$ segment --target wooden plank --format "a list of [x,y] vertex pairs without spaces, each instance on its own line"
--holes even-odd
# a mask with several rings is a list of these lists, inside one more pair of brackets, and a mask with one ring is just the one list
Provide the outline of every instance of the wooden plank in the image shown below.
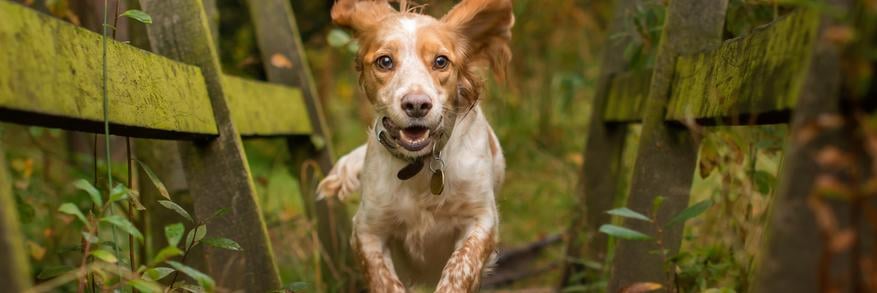
[[[698,54],[680,56],[676,64],[670,100],[665,120],[681,121],[693,119],[710,125],[711,120],[719,120],[726,124],[775,123],[787,122],[788,114],[775,117],[775,113],[785,113],[793,108],[806,74],[806,60],[799,57],[809,55],[817,28],[818,15],[810,10],[799,9],[747,36],[726,41],[718,49]],[[642,108],[647,95],[651,71],[624,72],[613,79],[605,115],[609,122],[641,122]]]
[[229,210],[228,215],[213,220],[208,226],[208,235],[228,238],[238,241],[245,251],[238,252],[208,247],[205,250],[207,271],[217,282],[218,286],[231,290],[242,290],[250,292],[266,292],[276,290],[282,286],[272,252],[265,224],[262,218],[253,183],[239,134],[233,122],[229,104],[222,86],[222,73],[216,50],[212,42],[204,9],[199,0],[180,1],[141,0],[141,5],[154,19],[154,23],[148,27],[149,40],[155,52],[199,67],[202,71],[220,134],[215,140],[193,143],[181,143],[179,147],[197,218],[204,219],[223,207]]
[[608,102],[605,108],[605,120],[611,122],[634,123],[642,121],[642,112],[648,93],[651,80],[652,69],[639,71],[631,71],[620,73],[613,78],[610,85]]
[[307,109],[299,89],[281,85],[252,80],[226,75],[223,79],[223,87],[229,102],[232,118],[241,135],[249,137],[303,135],[310,134],[312,130],[311,123],[308,117]]
[[10,292],[22,292],[31,286],[31,275],[29,265],[28,254],[24,247],[24,238],[19,225],[20,221],[17,214],[17,207],[12,192],[12,182],[8,169],[2,143],[0,143],[0,259],[4,260],[0,262],[0,284],[3,284],[3,290]]
[[[573,220],[567,233],[566,262],[561,280],[561,287],[571,284],[589,282],[593,279],[578,277],[588,270],[581,264],[581,260],[585,259],[601,263],[605,261],[608,244],[608,239],[604,234],[596,232],[599,224],[609,222],[609,217],[604,212],[611,208],[617,191],[617,183],[620,176],[621,159],[627,127],[622,125],[611,125],[606,123],[604,112],[595,110],[592,114],[583,155],[585,162],[580,173],[578,191],[578,201],[574,207]],[[625,69],[628,65],[622,53],[629,42],[629,36],[620,38],[608,38],[606,47],[602,53],[601,70],[597,83],[592,109],[602,109],[613,102],[609,94],[612,77]],[[613,17],[608,35],[629,35],[623,33],[633,31],[627,17],[636,6],[639,0],[616,0]]]
[[249,10],[255,26],[258,44],[267,75],[270,82],[296,87],[300,88],[306,104],[311,125],[313,129],[312,140],[318,141],[315,146],[319,152],[317,157],[321,167],[328,171],[332,164],[333,154],[331,144],[328,143],[331,136],[323,115],[322,108],[313,78],[304,51],[294,14],[288,1],[274,0],[259,1],[247,0]]
[[[321,170],[314,170],[325,174],[331,169],[333,158],[329,130],[325,121],[314,81],[307,62],[294,14],[288,0],[248,0],[248,5],[255,27],[261,55],[269,81],[301,88],[313,130],[313,134],[310,138],[302,137],[291,137],[286,141],[293,159],[290,166],[294,174],[301,174],[300,170],[308,159],[315,159]],[[316,222],[320,243],[326,249],[328,256],[322,258],[322,274],[326,283],[331,285],[333,291],[358,292],[356,268],[348,242],[351,222],[343,203],[334,198],[316,202],[314,190],[301,183],[301,193],[310,218]]]
[[676,64],[676,71],[672,86],[673,90],[667,112],[667,120],[706,119],[712,119],[732,117],[740,115],[748,116],[789,110],[794,107],[806,74],[807,60],[799,56],[808,56],[817,30],[818,14],[812,10],[801,9],[783,17],[762,30],[745,37],[728,41],[714,51],[681,57]]
[[[633,210],[646,213],[652,209],[652,203],[657,196],[663,196],[667,199],[657,212],[658,223],[665,222],[688,205],[691,182],[694,174],[697,154],[697,146],[687,129],[669,125],[664,122],[677,57],[684,54],[691,54],[716,48],[720,45],[727,4],[727,0],[678,0],[669,2],[666,19],[656,58],[656,64],[644,110],[643,125],[627,206]],[[615,292],[633,283],[646,281],[668,283],[663,257],[651,252],[657,249],[655,242],[619,241],[615,251],[608,291]],[[682,230],[681,224],[665,228],[659,240],[672,256],[677,252],[681,242]],[[656,230],[652,224],[644,221],[625,221],[624,226],[656,236]]]
[[[825,247],[830,245],[822,235],[813,211],[808,202],[813,193],[813,183],[823,171],[816,161],[818,152],[827,147],[836,147],[841,150],[847,150],[851,141],[861,134],[845,128],[816,130],[825,117],[836,117],[841,114],[842,60],[843,48],[825,37],[827,29],[837,24],[839,19],[847,19],[836,16],[850,14],[851,1],[843,0],[826,1],[837,14],[823,14],[812,54],[798,57],[808,61],[806,80],[801,86],[790,128],[791,137],[787,143],[780,179],[768,220],[764,249],[759,258],[759,271],[753,286],[752,292],[862,292],[861,282],[866,279],[836,280],[846,285],[846,289],[828,288],[828,283],[820,278],[820,269],[836,270],[836,265],[843,266],[838,270],[845,270],[851,266],[855,268],[862,262],[861,258],[850,259],[850,255],[837,255],[833,264],[821,264]],[[839,221],[837,229],[848,229],[851,209],[848,202],[833,204],[834,218]],[[855,231],[858,239],[873,237],[864,231]],[[860,158],[862,164],[871,164],[864,159],[869,156],[860,153],[852,158]],[[845,275],[858,277],[850,270]],[[859,204],[873,204],[867,201]]]
[[[0,0],[0,60],[0,121],[92,132],[103,132],[101,49],[101,36],[18,4]],[[202,75],[198,68],[176,62],[111,40],[108,46],[109,85],[111,130],[112,134],[162,138],[192,138],[213,136],[218,133]]]

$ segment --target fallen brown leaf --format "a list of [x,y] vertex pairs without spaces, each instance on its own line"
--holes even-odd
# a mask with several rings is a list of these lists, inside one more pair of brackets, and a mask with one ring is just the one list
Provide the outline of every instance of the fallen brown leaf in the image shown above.
[[661,284],[652,282],[642,282],[636,283],[625,287],[620,291],[623,293],[641,293],[654,291],[662,288],[663,286]]
[[271,56],[271,64],[276,67],[281,68],[290,69],[294,68],[292,63],[287,57],[282,54],[278,53],[275,54]]

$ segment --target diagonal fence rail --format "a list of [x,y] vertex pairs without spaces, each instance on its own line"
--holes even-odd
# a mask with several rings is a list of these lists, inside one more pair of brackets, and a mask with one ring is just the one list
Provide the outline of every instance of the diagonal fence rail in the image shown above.
[[[607,291],[617,292],[639,282],[660,282],[666,278],[667,270],[653,243],[621,241],[612,246],[607,236],[597,231],[598,226],[612,222],[606,212],[614,207],[619,196],[620,160],[628,125],[643,124],[626,205],[635,210],[648,211],[657,196],[668,198],[657,215],[664,219],[688,206],[691,179],[694,175],[698,146],[686,126],[789,124],[794,137],[786,142],[786,153],[769,220],[764,249],[759,256],[759,267],[750,290],[757,292],[814,292],[820,288],[819,268],[821,247],[827,245],[816,227],[816,221],[806,202],[813,189],[812,183],[821,170],[812,155],[821,148],[845,143],[854,135],[843,131],[828,132],[810,140],[795,139],[796,133],[807,131],[827,116],[841,115],[840,62],[839,47],[825,37],[826,29],[837,20],[811,7],[797,7],[744,37],[722,41],[721,34],[728,0],[678,0],[669,2],[654,69],[631,70],[623,57],[623,47],[632,23],[624,20],[635,6],[637,0],[618,0],[607,44],[593,104],[594,108],[584,153],[585,163],[581,172],[578,203],[575,207],[576,216],[568,232],[567,263],[561,286],[598,280],[582,263],[590,261],[605,265],[596,274],[608,277]],[[682,227],[662,231],[661,243],[674,254],[682,240]],[[651,227],[635,220],[624,224],[638,231],[653,232]],[[833,11],[843,13],[850,1],[828,1]],[[852,263],[858,261],[844,255],[839,262]],[[845,217],[842,208],[837,217]]]
[[[178,141],[179,157],[197,218],[205,218],[220,208],[228,208],[230,214],[209,224],[209,230],[217,235],[237,239],[245,251],[234,253],[207,248],[204,253],[206,272],[215,278],[221,287],[234,290],[273,291],[282,287],[241,140],[245,138],[280,137],[287,138],[290,154],[297,159],[290,167],[298,170],[309,159],[317,160],[323,174],[332,166],[332,153],[326,142],[329,135],[313,85],[291,9],[287,1],[250,1],[250,8],[260,33],[257,37],[261,49],[270,56],[283,54],[290,65],[279,69],[266,64],[270,82],[258,81],[224,75],[221,71],[211,30],[202,0],[164,1],[142,0],[140,5],[156,20],[147,30],[154,54],[120,42],[108,41],[110,130],[113,135]],[[2,0],[0,4],[0,96],[0,121],[84,132],[103,133],[101,81],[101,36],[10,1]],[[333,201],[313,202],[311,191],[303,186],[303,200],[320,230],[319,237],[328,253],[339,257],[324,259],[323,267],[352,268],[345,239],[349,231],[345,223],[349,221],[341,204]],[[23,256],[15,213],[5,203],[0,210],[0,255]],[[15,259],[0,264],[0,283],[10,284],[15,292],[27,289],[28,264]],[[353,275],[325,275],[325,281],[351,292],[356,285]],[[0,159],[0,202],[11,202],[10,184],[5,172],[6,164]]]

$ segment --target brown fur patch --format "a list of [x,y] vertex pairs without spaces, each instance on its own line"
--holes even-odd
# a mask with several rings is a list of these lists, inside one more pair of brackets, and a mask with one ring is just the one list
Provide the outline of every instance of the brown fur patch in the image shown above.
[[455,251],[445,266],[443,273],[443,277],[435,292],[449,293],[452,292],[477,292],[480,284],[481,273],[495,247],[495,232],[491,230],[484,235],[475,234],[470,236],[464,241],[462,246]]
[[368,254],[363,250],[362,245],[355,233],[352,242],[352,244],[368,288],[373,292],[406,292],[405,287],[388,267],[384,260],[383,254],[379,253],[374,253]]

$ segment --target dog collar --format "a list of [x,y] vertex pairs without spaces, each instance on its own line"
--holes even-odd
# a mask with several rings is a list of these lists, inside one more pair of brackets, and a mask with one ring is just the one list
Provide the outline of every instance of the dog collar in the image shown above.
[[431,157],[429,161],[429,169],[433,173],[430,182],[430,189],[433,194],[437,195],[441,194],[444,188],[444,172],[445,164],[442,158],[442,151],[450,137],[457,120],[454,114],[450,114],[447,120],[442,121],[445,125],[433,144],[431,153],[420,157],[409,157],[402,154],[399,149],[400,146],[392,140],[382,122],[385,117],[378,117],[375,121],[374,126],[375,136],[378,142],[391,154],[395,157],[408,163],[397,172],[397,178],[401,180],[407,180],[417,175],[423,169],[425,165],[424,161]]

